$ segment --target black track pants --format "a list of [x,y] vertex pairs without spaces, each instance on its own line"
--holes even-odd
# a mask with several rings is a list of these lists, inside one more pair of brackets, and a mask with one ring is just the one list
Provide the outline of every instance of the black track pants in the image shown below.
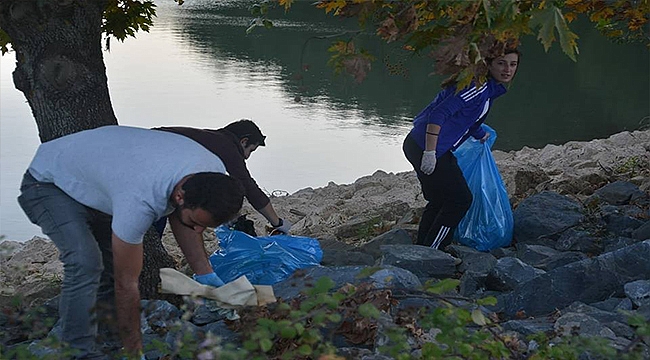
[[455,229],[470,207],[472,200],[471,192],[453,154],[449,151],[438,158],[434,172],[430,175],[423,174],[420,167],[423,151],[409,134],[403,143],[403,150],[406,157],[413,166],[420,181],[424,197],[428,202],[426,206],[419,225],[417,244],[436,248],[443,248],[450,243]]

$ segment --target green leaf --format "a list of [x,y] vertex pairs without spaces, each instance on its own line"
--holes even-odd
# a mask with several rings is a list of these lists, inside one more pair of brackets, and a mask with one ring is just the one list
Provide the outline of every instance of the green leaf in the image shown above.
[[307,345],[308,344],[304,344],[299,347],[298,348],[297,350],[299,354],[304,356],[308,356],[312,354],[312,350],[311,346]]
[[[433,284],[428,285],[425,290],[430,293],[439,294],[449,292],[456,289],[456,287],[460,284],[460,280],[453,279],[444,279]],[[459,83],[458,87],[460,88],[461,84]],[[471,82],[471,77],[470,80]]]
[[497,305],[497,300],[495,297],[491,296],[485,298],[479,299],[476,301],[478,305],[488,306],[492,306]]
[[376,272],[381,270],[381,267],[369,267],[362,269],[356,277],[358,279],[372,276]]
[[318,279],[312,288],[305,292],[309,295],[313,295],[326,293],[334,287],[335,285],[334,281],[328,277],[325,277],[325,276]]
[[533,12],[529,24],[531,29],[539,28],[538,38],[542,43],[546,52],[550,48],[553,42],[556,41],[555,34],[557,30],[561,47],[564,53],[574,61],[577,61],[576,55],[578,54],[578,49],[576,41],[578,37],[575,33],[571,32],[560,9],[553,5],[540,10]]
[[277,309],[279,311],[287,311],[291,310],[291,306],[288,304],[283,302],[278,304]]
[[360,305],[358,309],[359,314],[364,317],[369,318],[377,319],[380,315],[380,311],[373,305],[368,303],[363,303],[365,304]]
[[263,352],[267,352],[271,350],[273,346],[273,342],[270,339],[266,338],[264,339],[260,339],[259,343],[260,347],[260,348]]
[[341,315],[339,314],[330,314],[329,317],[329,321],[336,323],[340,322],[342,319]]
[[280,331],[280,336],[283,338],[288,339],[292,339],[296,337],[297,333],[296,329],[293,327],[292,327],[286,326],[288,327],[283,327]]
[[3,55],[9,51],[8,46],[11,42],[11,40],[7,33],[4,30],[0,29],[0,50],[2,54]]
[[485,13],[486,20],[488,28],[490,28],[492,19],[491,16],[491,12],[490,7],[491,9],[490,0],[482,0],[482,3]]
[[487,324],[487,320],[484,315],[481,311],[480,309],[474,309],[471,314],[472,321],[476,324],[482,326],[486,325]]
[[305,329],[303,325],[299,323],[295,323],[297,324],[294,324],[294,328],[295,328],[298,335],[302,335]]

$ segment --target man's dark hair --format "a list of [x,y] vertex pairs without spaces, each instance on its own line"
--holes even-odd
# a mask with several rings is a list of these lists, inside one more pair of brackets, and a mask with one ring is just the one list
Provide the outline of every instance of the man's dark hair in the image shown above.
[[240,140],[244,138],[248,138],[249,144],[257,144],[260,146],[265,146],[265,140],[266,136],[263,135],[257,125],[252,121],[247,119],[243,119],[238,121],[231,123],[225,127],[223,129],[228,131],[236,135]]
[[212,214],[213,220],[219,224],[222,224],[235,218],[242,206],[244,194],[244,189],[238,180],[225,174],[209,172],[203,172],[192,175],[182,186],[184,193],[184,206],[190,209],[200,208]]

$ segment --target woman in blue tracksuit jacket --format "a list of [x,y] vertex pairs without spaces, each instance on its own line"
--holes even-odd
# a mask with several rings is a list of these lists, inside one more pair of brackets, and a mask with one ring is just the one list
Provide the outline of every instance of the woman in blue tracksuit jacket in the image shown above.
[[454,230],[466,213],[472,203],[472,194],[452,152],[470,136],[485,141],[489,135],[479,126],[484,122],[491,104],[496,98],[506,92],[505,84],[511,81],[516,72],[520,54],[515,48],[501,56],[487,61],[488,69],[488,81],[477,88],[474,84],[457,92],[455,84],[445,87],[436,97],[414,120],[412,129],[404,141],[403,150],[408,160],[413,166],[421,184],[424,197],[428,202],[426,206],[419,225],[417,244],[434,248],[443,248],[451,242]]

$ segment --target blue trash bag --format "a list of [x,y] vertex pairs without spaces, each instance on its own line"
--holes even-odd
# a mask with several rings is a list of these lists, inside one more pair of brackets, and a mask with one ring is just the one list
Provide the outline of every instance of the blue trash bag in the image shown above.
[[244,274],[253,285],[271,285],[281,281],[291,276],[296,269],[319,265],[323,255],[319,242],[312,238],[287,235],[279,235],[255,237],[240,231],[232,230],[225,226],[221,226],[214,230],[219,241],[220,249],[216,250],[209,258],[211,264],[216,274],[226,283],[233,281]]
[[475,248],[480,251],[488,251],[496,248],[508,246],[512,240],[514,224],[512,211],[506,189],[497,167],[496,163],[491,153],[491,148],[496,139],[496,131],[483,123],[482,128],[491,135],[483,145],[479,140],[471,138],[464,142],[454,153],[473,196],[473,201],[467,213],[458,226],[455,233],[455,239],[464,245]]

